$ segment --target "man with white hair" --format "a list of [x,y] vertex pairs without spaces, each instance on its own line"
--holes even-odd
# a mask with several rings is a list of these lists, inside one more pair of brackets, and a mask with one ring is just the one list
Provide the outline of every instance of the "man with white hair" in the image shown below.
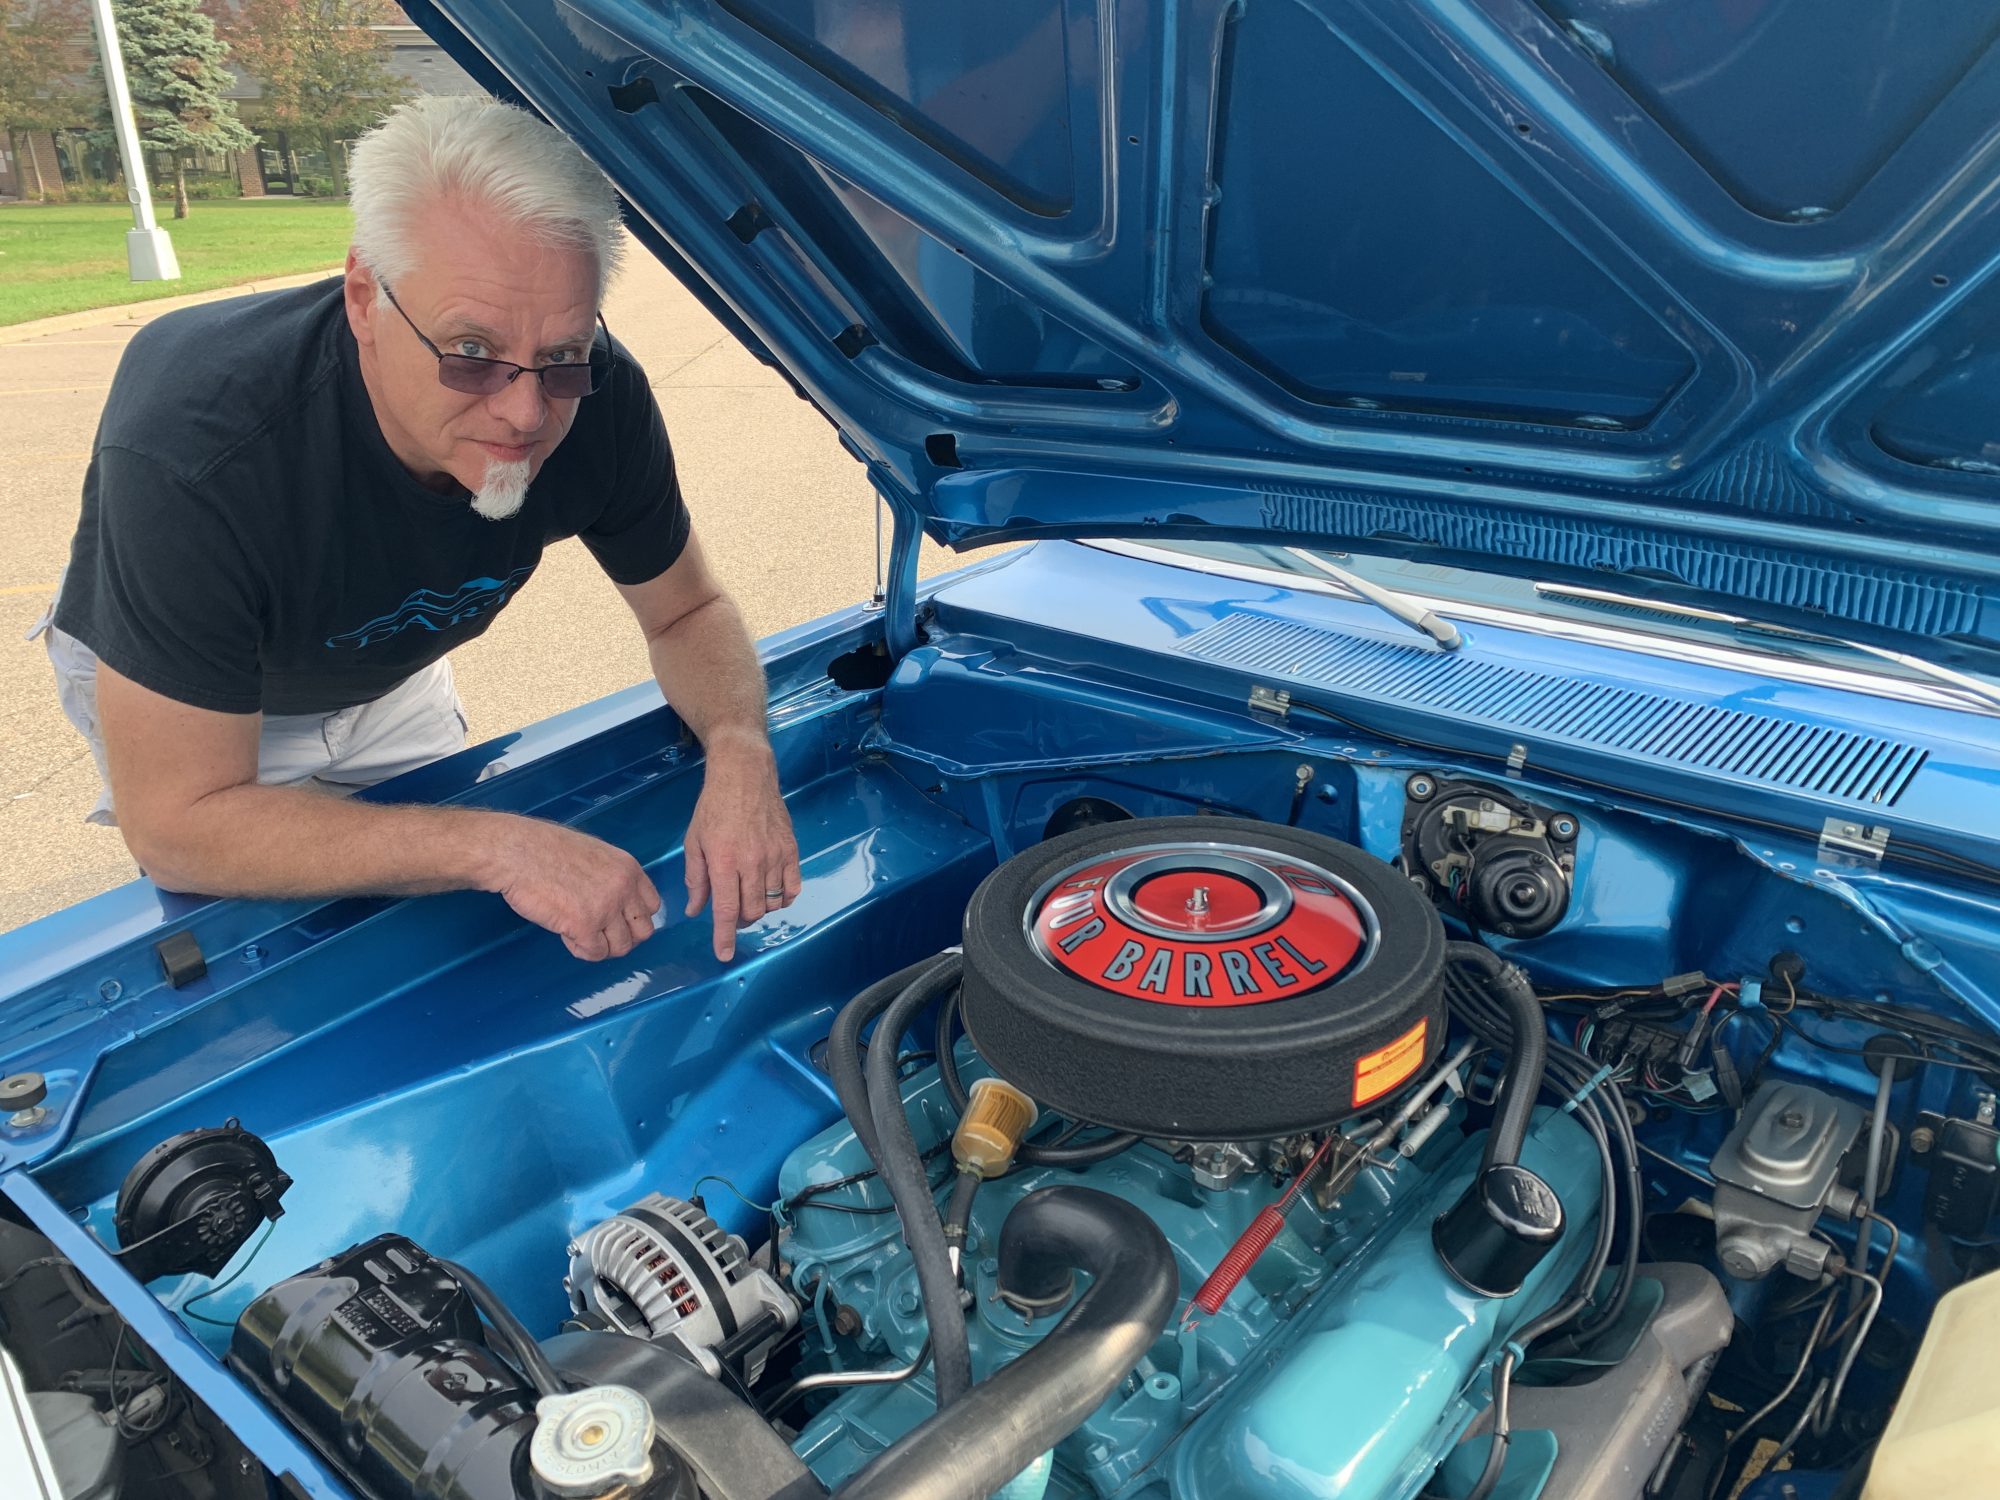
[[587,960],[623,955],[652,932],[660,897],[631,855],[556,823],[489,811],[358,802],[324,794],[371,784],[461,748],[466,730],[445,653],[484,631],[555,540],[579,535],[635,613],[663,691],[706,749],[704,783],[686,833],[688,916],[712,899],[715,954],[733,956],[736,928],[794,900],[801,886],[797,851],[766,735],[764,678],[740,616],[707,569],[683,504],[664,427],[644,373],[604,328],[599,309],[622,245],[613,190],[568,140],[527,113],[486,99],[428,98],[399,109],[353,150],[354,239],[343,280],[172,312],[133,337],[107,400],[85,484],[82,518],[47,636],[66,713],[90,743],[107,786],[94,819],[118,824],[141,867],[168,888],[259,898],[492,890]]

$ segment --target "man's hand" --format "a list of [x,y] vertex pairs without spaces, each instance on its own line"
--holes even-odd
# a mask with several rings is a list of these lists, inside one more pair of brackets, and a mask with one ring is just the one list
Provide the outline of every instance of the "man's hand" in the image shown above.
[[574,956],[592,961],[621,957],[654,933],[653,917],[662,907],[657,891],[637,861],[625,851],[561,825],[534,819],[509,817],[500,852],[502,868],[492,886],[521,917],[559,935]]
[[665,697],[702,744],[706,757],[703,788],[685,836],[687,915],[692,918],[713,898],[714,952],[725,963],[735,955],[736,929],[794,901],[801,889],[799,855],[766,733],[766,692],[763,672],[742,620],[707,568],[699,542],[691,534],[677,560],[650,582],[617,585],[647,637],[651,662]]
[[122,832],[136,859],[164,888],[223,896],[299,898],[362,894],[413,895],[472,888],[498,892],[523,917],[559,934],[573,954],[589,961],[622,956],[651,934],[661,899],[631,855],[560,824],[486,810],[367,804],[300,789],[257,785],[259,716],[201,710],[163,697],[100,664],[97,695]]
[[771,754],[759,735],[741,751],[711,747],[702,791],[686,833],[685,859],[688,896],[686,915],[693,917],[713,898],[713,947],[717,958],[726,962],[734,956],[737,929],[791,903],[801,891],[802,879],[796,840],[780,791]]

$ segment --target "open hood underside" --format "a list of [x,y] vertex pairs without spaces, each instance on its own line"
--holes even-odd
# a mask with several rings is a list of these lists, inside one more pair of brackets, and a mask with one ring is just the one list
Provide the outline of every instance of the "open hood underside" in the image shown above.
[[1388,7],[1361,0],[1030,0],[980,7],[879,0],[446,0],[407,8],[491,89],[527,101],[581,142],[616,180],[650,246],[832,418],[888,496],[953,545],[1035,535],[1211,535],[1400,553],[1709,602],[1907,647],[1992,669],[2000,634],[2000,10],[1794,0],[1416,0]]

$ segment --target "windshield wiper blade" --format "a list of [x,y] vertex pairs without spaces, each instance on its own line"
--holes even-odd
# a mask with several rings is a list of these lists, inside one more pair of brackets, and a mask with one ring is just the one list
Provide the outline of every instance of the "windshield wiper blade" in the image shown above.
[[1537,582],[1534,587],[1537,594],[1573,602],[1598,603],[1700,622],[1727,625],[1738,637],[1750,636],[1766,642],[1786,642],[1841,650],[1889,662],[1917,675],[1946,685],[1989,706],[2000,708],[2000,688],[1973,676],[1905,652],[1798,627],[1761,621],[1715,609],[1635,597],[1587,587]]
[[1305,548],[1287,547],[1285,551],[1298,560],[1334,579],[1359,597],[1429,638],[1445,651],[1456,651],[1463,643],[1463,637],[1455,627],[1424,606],[1342,569]]

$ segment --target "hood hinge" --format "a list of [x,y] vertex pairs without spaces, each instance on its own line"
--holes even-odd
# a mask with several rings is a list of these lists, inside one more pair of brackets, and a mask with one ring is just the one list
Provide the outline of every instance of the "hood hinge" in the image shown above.
[[1254,714],[1269,715],[1282,721],[1288,718],[1291,704],[1291,696],[1288,690],[1271,688],[1260,685],[1252,685],[1247,702],[1248,708]]
[[1822,862],[1879,865],[1890,838],[1890,829],[1883,825],[1864,825],[1852,819],[1835,816],[1825,819],[1817,848],[1818,857]]

